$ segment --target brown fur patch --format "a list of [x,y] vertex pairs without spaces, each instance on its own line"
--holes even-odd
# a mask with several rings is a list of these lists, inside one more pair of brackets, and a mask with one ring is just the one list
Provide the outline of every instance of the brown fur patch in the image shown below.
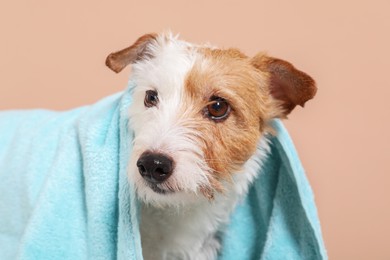
[[[270,97],[268,89],[268,74],[257,70],[246,56],[236,49],[221,50],[217,49],[200,49],[201,58],[197,60],[187,77],[185,84],[184,107],[193,107],[193,115],[198,123],[196,129],[199,133],[198,140],[202,147],[206,162],[213,172],[209,177],[211,184],[215,190],[221,190],[221,180],[229,180],[232,173],[239,171],[243,165],[254,153],[258,142],[269,119],[271,109],[276,109]],[[208,104],[212,96],[221,97],[228,101],[231,107],[231,113],[225,121],[216,122],[199,112]]]
[[267,56],[261,53],[252,58],[252,64],[261,71],[268,72],[270,75],[270,93],[275,99],[280,101],[282,106],[284,109],[284,114],[287,115],[294,109],[296,105],[304,106],[305,102],[311,99],[315,96],[317,90],[315,82],[309,75],[297,69],[289,62],[279,59]]

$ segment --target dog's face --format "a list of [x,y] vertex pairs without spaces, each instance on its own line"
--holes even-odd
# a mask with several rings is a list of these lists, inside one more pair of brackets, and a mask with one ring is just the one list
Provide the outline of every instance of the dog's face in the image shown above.
[[130,110],[130,123],[134,133],[134,144],[129,167],[130,178],[135,184],[139,197],[145,201],[157,205],[188,203],[202,198],[212,199],[216,192],[224,192],[232,183],[232,174],[246,174],[240,171],[245,163],[255,152],[260,138],[270,130],[269,121],[277,117],[285,117],[297,104],[302,105],[314,96],[316,90],[314,82],[308,75],[295,69],[290,63],[260,54],[251,59],[236,49],[223,50],[206,46],[192,45],[168,34],[161,35],[149,34],[142,37],[134,44],[128,48],[107,57],[107,65],[118,73],[129,63],[133,63],[131,79],[137,84],[133,91],[133,103]]

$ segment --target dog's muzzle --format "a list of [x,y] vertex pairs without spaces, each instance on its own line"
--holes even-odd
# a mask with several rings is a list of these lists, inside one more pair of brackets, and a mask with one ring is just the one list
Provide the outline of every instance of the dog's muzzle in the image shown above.
[[173,160],[169,157],[160,153],[146,152],[141,155],[136,164],[141,175],[146,181],[152,184],[158,184],[163,182],[169,178],[172,174],[173,170]]

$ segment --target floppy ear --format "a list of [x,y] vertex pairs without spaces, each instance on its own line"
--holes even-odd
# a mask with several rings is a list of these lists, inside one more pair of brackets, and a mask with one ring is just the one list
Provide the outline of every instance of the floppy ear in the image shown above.
[[315,82],[309,75],[297,69],[289,62],[279,59],[267,56],[261,53],[254,57],[251,61],[254,66],[261,71],[268,72],[270,77],[269,84],[271,94],[276,100],[280,101],[282,106],[284,115],[288,115],[295,107],[297,105],[304,106],[305,102],[311,99],[315,96],[317,89]]
[[146,34],[142,36],[131,46],[119,51],[110,54],[106,59],[106,65],[112,70],[117,73],[124,69],[128,64],[133,63],[149,55],[146,51],[147,45],[156,40],[158,34]]

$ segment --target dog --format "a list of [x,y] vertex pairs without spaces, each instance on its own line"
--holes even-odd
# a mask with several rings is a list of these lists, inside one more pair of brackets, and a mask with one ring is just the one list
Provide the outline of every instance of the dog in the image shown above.
[[110,54],[106,60],[106,65],[117,73],[131,63],[132,69],[130,79],[137,84],[133,92],[134,100],[129,112],[130,126],[134,134],[133,149],[128,168],[128,178],[134,185],[142,206],[140,227],[144,259],[216,259],[221,246],[218,235],[229,221],[229,216],[246,193],[250,185],[261,170],[261,166],[269,151],[267,136],[274,134],[270,122],[276,118],[285,118],[298,105],[302,106],[315,96],[317,88],[314,80],[307,74],[297,69],[289,62],[260,53],[250,58],[236,48],[222,49],[206,44],[200,45],[189,43],[170,33],[144,35],[128,48]]

